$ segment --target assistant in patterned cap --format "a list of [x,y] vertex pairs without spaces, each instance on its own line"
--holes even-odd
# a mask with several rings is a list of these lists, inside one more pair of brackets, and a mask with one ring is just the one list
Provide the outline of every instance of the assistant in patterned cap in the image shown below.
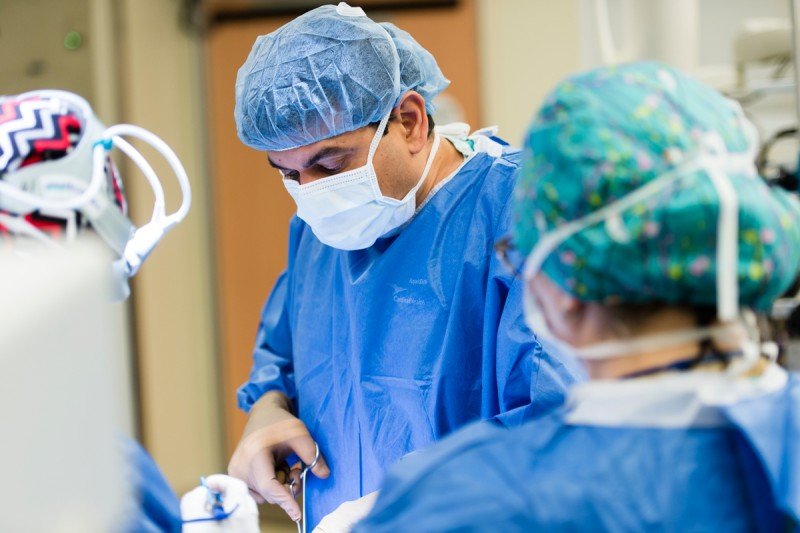
[[515,202],[515,240],[526,255],[526,320],[545,345],[573,354],[585,364],[591,381],[573,386],[565,403],[548,414],[510,431],[483,422],[464,429],[426,452],[410,457],[389,475],[371,515],[355,528],[358,533],[414,529],[424,531],[779,531],[796,529],[800,515],[800,379],[776,365],[772,348],[759,342],[751,310],[767,308],[797,278],[800,254],[800,204],[795,196],[769,187],[754,171],[752,127],[734,104],[685,74],[658,64],[640,63],[591,71],[561,83],[546,102],[532,126]]

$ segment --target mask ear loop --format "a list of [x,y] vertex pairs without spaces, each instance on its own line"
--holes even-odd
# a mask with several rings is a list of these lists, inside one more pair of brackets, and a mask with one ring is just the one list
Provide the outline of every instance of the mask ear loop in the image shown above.
[[392,113],[393,109],[392,108],[381,120],[374,136],[370,144],[367,161],[367,165],[371,164],[373,160],[375,154],[377,150],[378,145],[382,139],[385,130]]

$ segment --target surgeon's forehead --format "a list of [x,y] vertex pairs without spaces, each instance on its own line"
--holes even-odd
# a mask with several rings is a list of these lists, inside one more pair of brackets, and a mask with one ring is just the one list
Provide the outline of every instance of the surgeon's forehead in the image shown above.
[[351,154],[360,151],[359,148],[368,149],[368,141],[364,138],[373,136],[376,128],[368,126],[367,126],[304,146],[282,151],[267,151],[268,160],[272,166],[283,167],[282,163],[300,161],[311,162],[312,160]]
[[363,144],[365,137],[372,137],[375,132],[375,127],[368,125],[351,131],[345,132],[330,138],[321,140],[306,146],[305,148],[312,148],[316,150],[332,147],[351,147],[354,143]]

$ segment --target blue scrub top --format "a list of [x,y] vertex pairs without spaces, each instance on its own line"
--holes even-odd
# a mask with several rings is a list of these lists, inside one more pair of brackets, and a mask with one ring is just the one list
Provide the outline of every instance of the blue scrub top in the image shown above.
[[727,425],[704,428],[644,428],[573,425],[565,421],[567,409],[561,408],[537,420],[510,430],[485,422],[475,424],[449,437],[428,451],[406,458],[388,476],[372,512],[353,532],[444,531],[797,531],[800,509],[800,378],[790,375],[789,384],[780,391],[722,408]]
[[421,449],[471,421],[499,416],[520,419],[519,413],[541,413],[562,402],[565,390],[580,372],[575,362],[566,365],[544,353],[524,324],[521,295],[523,286],[496,258],[492,246],[510,230],[510,201],[520,161],[518,150],[506,150],[500,158],[476,152],[396,236],[381,239],[369,249],[343,252],[322,244],[302,220],[291,220],[288,268],[278,281],[263,310],[250,378],[238,391],[239,404],[246,412],[266,391],[279,390],[294,400],[300,417],[318,443],[332,470],[327,480],[308,477],[309,528],[342,503],[378,489],[385,469],[410,452]]

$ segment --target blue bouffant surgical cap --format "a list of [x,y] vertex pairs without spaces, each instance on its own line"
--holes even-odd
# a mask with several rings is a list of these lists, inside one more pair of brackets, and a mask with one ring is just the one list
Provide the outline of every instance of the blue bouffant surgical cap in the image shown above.
[[260,150],[280,151],[306,145],[380,121],[407,91],[415,90],[425,98],[428,114],[434,111],[433,98],[449,85],[432,55],[418,44],[408,33],[388,23],[379,24],[368,18],[360,8],[353,8],[342,2],[338,6],[326,5],[308,12],[269,34],[258,37],[247,59],[237,73],[235,119],[239,138],[247,145]]

